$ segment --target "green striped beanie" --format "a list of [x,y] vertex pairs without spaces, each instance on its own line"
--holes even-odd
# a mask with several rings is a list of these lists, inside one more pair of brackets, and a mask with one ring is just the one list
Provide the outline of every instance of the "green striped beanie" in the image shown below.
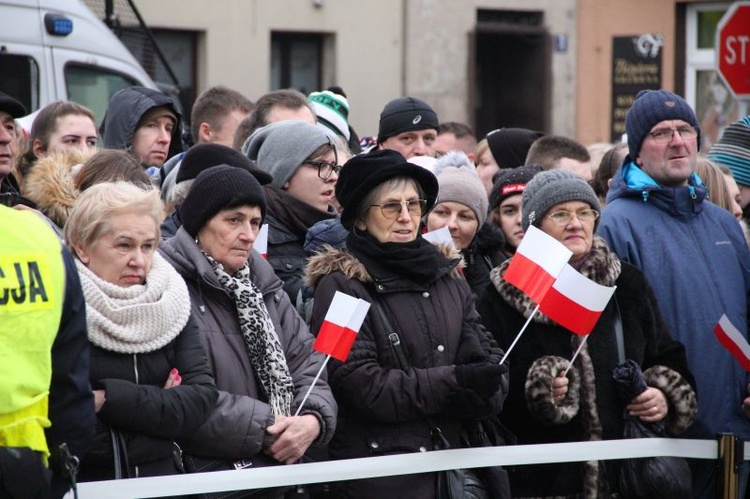
[[716,163],[729,168],[738,184],[750,186],[750,115],[749,115],[729,125],[725,130],[720,140],[713,145],[708,153],[707,157]]
[[349,105],[347,99],[343,96],[327,90],[319,92],[312,92],[308,97],[316,113],[317,117],[319,123],[324,125],[338,135],[343,137],[348,141],[350,138],[350,132],[348,122]]

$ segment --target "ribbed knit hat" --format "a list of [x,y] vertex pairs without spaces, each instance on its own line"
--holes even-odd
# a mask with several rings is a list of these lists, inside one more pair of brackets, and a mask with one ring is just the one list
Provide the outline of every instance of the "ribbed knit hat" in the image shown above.
[[260,206],[262,217],[265,218],[266,208],[266,201],[263,189],[254,176],[250,174],[247,170],[227,165],[219,165],[204,170],[198,174],[179,210],[182,225],[191,237],[196,237],[200,230],[215,214],[224,209],[233,208],[244,205]]
[[466,167],[447,167],[440,172],[437,178],[439,187],[436,205],[443,202],[455,202],[460,203],[470,208],[475,215],[478,221],[478,228],[483,225],[487,217],[488,200],[484,186],[475,171]]
[[[565,170],[555,169],[538,173],[527,183],[522,195],[522,225],[525,232],[530,224],[539,227],[543,218],[552,207],[558,204],[573,201],[580,201],[588,203],[596,212],[601,212],[601,207],[594,191],[581,175]],[[594,227],[594,232],[598,224],[598,217]]]
[[175,183],[193,179],[202,171],[208,168],[222,164],[242,168],[250,172],[258,181],[262,185],[270,183],[273,179],[271,175],[259,169],[244,155],[238,151],[227,146],[215,143],[202,143],[192,146],[185,154],[181,162],[176,176]]
[[392,178],[403,176],[412,178],[424,190],[427,203],[426,210],[429,211],[434,206],[438,192],[438,182],[435,176],[425,168],[409,163],[401,154],[392,150],[378,150],[369,153],[358,155],[349,160],[341,171],[335,187],[336,198],[342,207],[341,222],[345,228],[351,230],[355,221],[362,215],[362,208],[361,203],[370,192],[384,182]]
[[749,115],[729,125],[725,130],[721,138],[711,148],[708,153],[707,158],[730,169],[735,180],[740,184],[746,186],[750,186],[750,115]]
[[273,179],[271,185],[281,189],[303,163],[320,147],[331,142],[323,130],[316,126],[306,122],[295,120],[290,120],[270,124],[255,131],[246,142],[243,151],[251,160],[255,160],[258,167],[272,175]]
[[501,169],[514,168],[524,165],[529,150],[534,141],[545,135],[544,133],[521,128],[502,128],[491,131],[485,136],[491,153],[496,162]]
[[407,96],[395,99],[387,103],[380,115],[379,130],[377,140],[378,145],[383,142],[388,138],[395,135],[409,131],[417,130],[434,129],[438,131],[439,123],[437,115],[433,109],[425,102],[419,99]]
[[698,131],[697,144],[700,149],[700,129],[697,118],[693,110],[683,98],[671,92],[664,90],[642,90],[637,94],[636,99],[627,113],[625,122],[629,153],[630,159],[635,160],[639,155],[642,144],[646,136],[655,125],[665,120],[681,120],[691,125]]
[[522,166],[524,167],[502,169],[493,176],[494,182],[489,198],[489,211],[496,209],[505,199],[514,195],[519,195],[523,193],[527,184],[535,175],[544,169],[539,165]]
[[317,116],[318,122],[324,125],[333,131],[338,135],[343,137],[348,141],[350,138],[350,133],[348,121],[349,107],[347,99],[343,96],[327,90],[319,92],[312,92],[308,97]]

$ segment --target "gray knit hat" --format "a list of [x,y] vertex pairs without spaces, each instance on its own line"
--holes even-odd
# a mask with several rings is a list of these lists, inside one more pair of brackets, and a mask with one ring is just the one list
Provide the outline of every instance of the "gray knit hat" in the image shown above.
[[246,142],[242,152],[252,160],[256,161],[257,166],[273,176],[272,186],[282,188],[306,159],[320,147],[331,143],[330,139],[322,129],[305,121],[289,120],[270,124],[255,131]]
[[[530,224],[539,227],[543,218],[552,206],[570,201],[580,201],[588,203],[597,213],[602,211],[597,197],[594,191],[581,175],[565,170],[555,169],[538,173],[527,183],[522,195],[522,225],[525,232]],[[594,228],[596,230],[599,219],[597,218]]]
[[485,188],[475,171],[465,167],[447,167],[441,171],[437,178],[439,186],[438,195],[436,205],[443,202],[455,202],[460,203],[470,208],[474,213],[478,221],[478,229],[483,225],[487,218],[488,200]]

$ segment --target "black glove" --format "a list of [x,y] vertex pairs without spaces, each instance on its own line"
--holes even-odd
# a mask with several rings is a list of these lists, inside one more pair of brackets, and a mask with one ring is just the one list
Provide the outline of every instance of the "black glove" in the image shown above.
[[451,395],[442,409],[444,413],[462,419],[480,420],[491,416],[496,410],[496,406],[490,403],[486,397],[480,397],[475,391],[468,389],[461,389]]
[[488,398],[497,392],[500,388],[503,376],[508,372],[507,366],[493,363],[483,363],[479,364],[469,364],[456,366],[455,372],[458,383],[462,388],[469,389],[473,391],[482,398]]

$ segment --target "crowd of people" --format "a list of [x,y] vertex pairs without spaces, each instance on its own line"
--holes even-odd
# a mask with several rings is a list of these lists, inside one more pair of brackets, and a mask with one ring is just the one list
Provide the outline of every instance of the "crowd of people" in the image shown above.
[[[340,86],[305,95],[291,89],[268,92],[255,101],[221,85],[204,91],[193,104],[189,134],[171,97],[149,88],[127,87],[114,94],[100,127],[91,111],[75,102],[57,101],[40,109],[28,131],[16,121],[30,111],[12,96],[0,92],[0,398],[0,497],[61,497],[77,481],[169,475],[473,447],[480,431],[496,445],[580,442],[623,438],[625,417],[663,426],[665,436],[713,440],[720,432],[750,440],[750,377],[712,333],[722,315],[747,338],[750,297],[750,238],[744,218],[750,216],[750,115],[728,126],[723,137],[703,155],[698,117],[683,98],[666,90],[642,91],[628,112],[623,143],[585,146],[574,139],[521,128],[499,128],[479,138],[467,124],[441,121],[429,103],[411,96],[395,98],[383,106],[376,135],[359,135],[349,123],[349,103]],[[589,336],[579,336],[538,311],[533,299],[504,278],[530,226],[569,249],[570,267],[593,282],[616,289]],[[620,498],[620,461],[589,461],[465,470],[461,497],[492,498],[529,497]],[[235,492],[220,497],[448,498],[444,473],[420,473],[299,487]],[[329,359],[312,347],[336,292],[365,300],[371,305],[346,360]],[[715,498],[722,479],[712,461],[690,460],[693,498]],[[621,401],[612,373],[625,357],[642,368],[646,390]],[[738,470],[741,495],[747,489],[750,466],[744,462]]]

